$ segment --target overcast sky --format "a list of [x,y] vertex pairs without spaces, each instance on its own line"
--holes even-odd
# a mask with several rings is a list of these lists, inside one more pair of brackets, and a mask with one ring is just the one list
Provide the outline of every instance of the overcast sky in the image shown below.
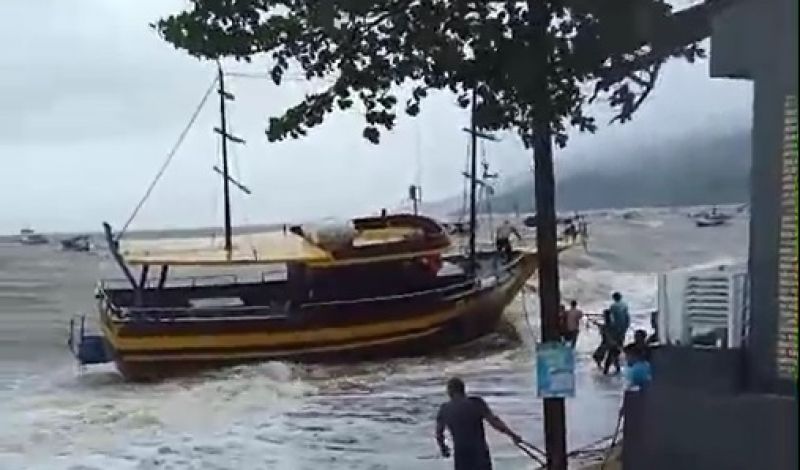
[[[43,231],[96,230],[103,220],[121,226],[145,190],[214,76],[214,65],[192,59],[159,39],[148,23],[187,4],[177,0],[1,0],[0,5],[0,42],[4,48],[0,63],[0,202],[0,233],[13,233],[27,226]],[[384,137],[382,145],[372,146],[361,139],[362,118],[352,114],[337,114],[303,140],[269,144],[263,133],[268,117],[297,102],[313,85],[298,82],[279,89],[266,80],[230,79],[230,87],[237,97],[230,114],[232,129],[249,143],[234,150],[234,169],[254,195],[234,197],[235,223],[263,223],[323,217],[356,215],[398,205],[405,196],[408,184],[420,178],[427,201],[444,198],[461,192],[467,141],[461,129],[469,118],[443,93],[424,103],[421,117],[401,120],[395,132]],[[719,129],[744,127],[749,120],[752,97],[749,83],[709,79],[707,63],[691,65],[675,62],[664,69],[659,86],[632,124],[601,129],[597,135],[574,135],[568,150],[557,154],[558,172],[568,172],[586,166],[613,165],[614,148],[629,148],[637,142],[669,141]],[[212,169],[218,157],[218,144],[211,130],[217,118],[214,104],[210,102],[132,227],[137,228],[209,226],[221,220],[221,182]],[[507,178],[530,169],[530,156],[511,136],[486,148],[491,162]],[[229,70],[254,70],[235,63],[226,65]]]

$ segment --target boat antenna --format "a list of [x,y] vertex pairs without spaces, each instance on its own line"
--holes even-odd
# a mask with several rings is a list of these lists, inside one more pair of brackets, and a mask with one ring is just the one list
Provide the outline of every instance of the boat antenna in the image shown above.
[[223,181],[224,221],[224,231],[225,243],[224,248],[229,259],[231,256],[233,247],[232,242],[231,212],[230,201],[230,182],[239,188],[244,190],[242,185],[231,178],[229,174],[228,159],[228,149],[227,145],[228,141],[241,144],[246,142],[242,139],[227,133],[226,107],[226,101],[235,99],[234,95],[225,90],[225,75],[223,71],[221,63],[217,61],[218,74],[217,83],[219,84],[218,93],[220,97],[220,126],[213,129],[221,136],[222,168],[221,170],[215,167],[215,171],[221,174]]
[[470,129],[464,128],[463,130],[471,135],[470,170],[467,176],[470,182],[469,189],[470,210],[469,229],[469,243],[468,247],[469,265],[469,274],[474,275],[476,271],[476,244],[477,212],[477,188],[479,183],[477,172],[478,172],[477,163],[478,158],[477,143],[479,137],[487,140],[496,141],[497,139],[492,135],[479,132],[477,128],[476,116],[477,112],[477,86],[472,91],[470,122]]
[[418,215],[419,211],[419,205],[422,200],[422,189],[420,185],[416,184],[409,185],[409,199],[411,200],[413,213],[414,215]]

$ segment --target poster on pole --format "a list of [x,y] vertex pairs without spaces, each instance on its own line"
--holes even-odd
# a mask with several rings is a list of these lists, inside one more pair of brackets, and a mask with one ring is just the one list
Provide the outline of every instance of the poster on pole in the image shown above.
[[559,342],[537,343],[536,355],[537,395],[541,398],[567,398],[575,396],[575,358],[574,349],[567,345]]

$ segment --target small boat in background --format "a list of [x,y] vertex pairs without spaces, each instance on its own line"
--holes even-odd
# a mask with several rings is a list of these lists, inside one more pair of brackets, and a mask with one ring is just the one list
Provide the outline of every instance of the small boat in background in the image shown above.
[[641,219],[642,217],[641,213],[638,211],[634,210],[625,211],[622,215],[623,220],[634,220]]
[[31,229],[28,228],[20,230],[19,242],[24,245],[41,245],[49,243],[48,238],[41,234],[36,233]]
[[710,227],[719,226],[727,224],[728,219],[724,218],[715,217],[707,216],[701,216],[696,218],[695,219],[695,223],[697,227]]
[[716,207],[713,207],[711,211],[701,213],[697,214],[692,217],[695,221],[696,227],[711,227],[725,225],[733,216],[718,211]]
[[450,235],[461,236],[469,234],[469,223],[460,220],[453,222],[443,222],[442,224],[446,232]]
[[62,250],[66,251],[83,252],[87,252],[91,251],[92,247],[91,240],[90,236],[86,235],[78,235],[73,237],[65,239],[60,241]]
[[528,228],[536,228],[537,220],[537,219],[535,215],[531,215],[526,217],[523,219],[523,225]]

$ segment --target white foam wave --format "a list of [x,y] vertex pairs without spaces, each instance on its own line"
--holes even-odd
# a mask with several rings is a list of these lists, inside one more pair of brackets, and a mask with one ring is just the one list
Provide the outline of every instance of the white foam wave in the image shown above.
[[[446,358],[404,359],[352,366],[301,366],[273,363],[229,369],[194,378],[147,385],[124,384],[110,367],[98,367],[77,378],[73,367],[54,367],[32,378],[21,379],[19,374],[0,376],[0,469],[52,470],[151,469],[207,469],[418,468],[423,458],[425,468],[446,468],[450,462],[428,458],[435,449],[428,434],[436,405],[443,399],[443,381],[450,375],[464,376],[469,386],[488,394],[499,413],[513,424],[533,432],[539,417],[533,394],[532,348],[539,335],[538,296],[529,292],[515,299],[506,314],[525,344],[517,350],[494,351],[479,344],[468,353],[457,352]],[[636,220],[623,220],[624,210],[607,216],[593,215],[589,252],[570,250],[561,257],[561,284],[563,301],[578,300],[585,312],[598,313],[609,303],[612,291],[622,292],[634,313],[635,327],[647,326],[646,314],[656,305],[656,272],[689,263],[702,268],[736,260],[745,230],[734,224],[714,232],[700,232],[681,215],[644,210]],[[588,442],[605,434],[615,421],[621,384],[613,378],[596,378],[588,353],[600,341],[594,329],[583,331],[578,339],[580,392],[569,408],[580,424],[571,427],[571,439]],[[499,441],[496,456],[517,453]]]
[[63,375],[50,383],[39,383],[36,391],[25,397],[20,397],[0,409],[4,417],[4,427],[0,431],[0,468],[5,468],[3,453],[22,453],[50,468],[54,456],[77,452],[86,456],[95,453],[108,453],[119,447],[119,434],[125,435],[126,439],[162,435],[179,435],[185,432],[199,439],[217,430],[232,427],[254,416],[266,417],[278,414],[296,405],[302,397],[314,391],[314,387],[296,378],[290,366],[280,363],[268,363],[259,365],[236,368],[189,380],[176,380],[153,385],[123,384],[115,375],[101,370],[76,378],[72,384],[65,383]]

